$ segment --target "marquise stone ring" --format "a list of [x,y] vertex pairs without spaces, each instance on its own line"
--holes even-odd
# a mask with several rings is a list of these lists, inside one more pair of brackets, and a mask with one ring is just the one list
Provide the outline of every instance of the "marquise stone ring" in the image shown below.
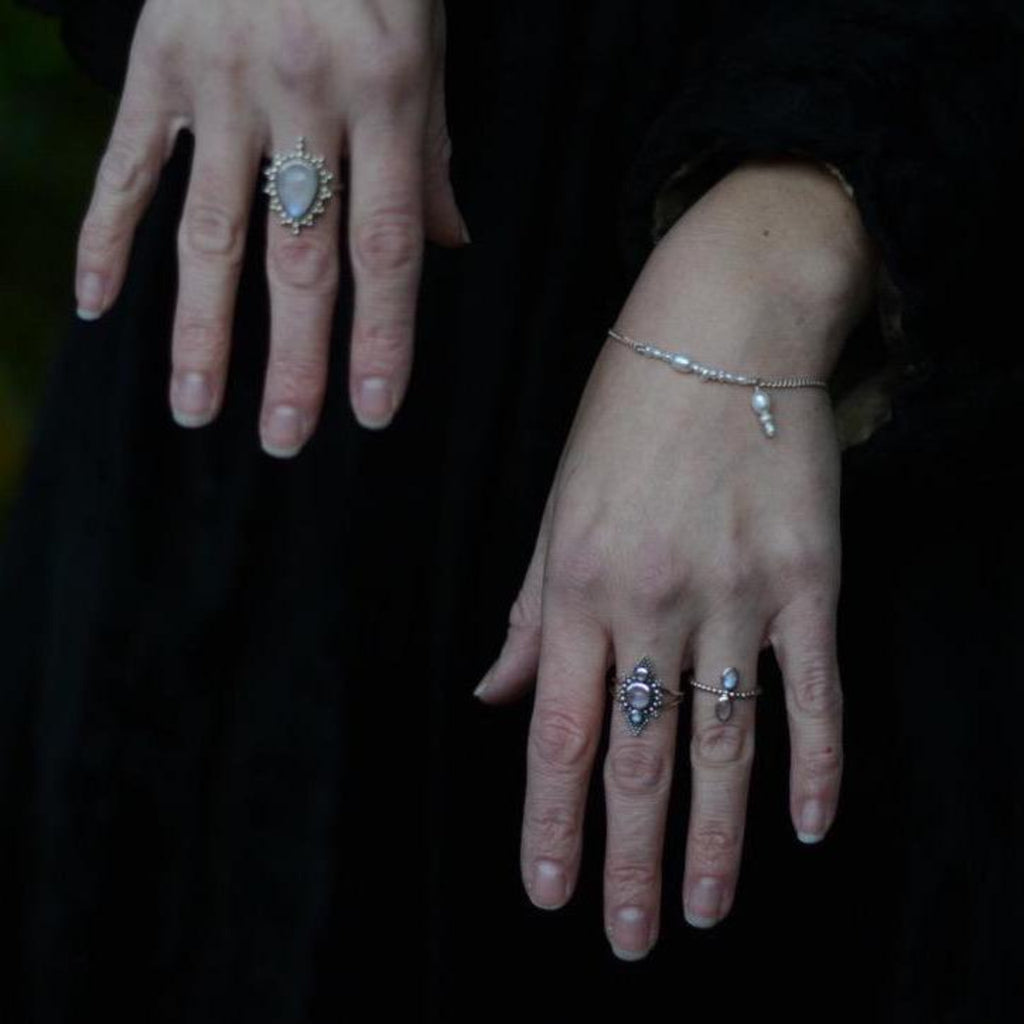
[[[634,736],[639,735],[651,719],[658,718],[663,710],[681,703],[685,698],[685,694],[667,689],[657,676],[652,659],[645,655],[622,680],[612,684],[609,691],[616,696],[628,727]],[[609,675],[614,678],[614,666],[609,671]]]
[[[651,719],[658,718],[663,710],[677,705],[685,699],[685,693],[667,689],[657,676],[652,658],[645,655],[623,679],[612,683],[610,691],[616,698],[630,730],[634,736],[639,735]],[[700,682],[691,674],[689,685],[693,688],[716,694],[715,710],[716,718],[723,723],[731,718],[734,700],[759,696],[763,691],[761,687],[745,690],[739,690],[740,675],[736,668],[730,666],[722,671],[720,687],[713,687]],[[615,679],[614,665],[609,671],[609,678]]]
[[335,174],[326,168],[326,157],[313,155],[307,148],[305,137],[299,137],[296,147],[290,151],[273,153],[269,167],[264,172],[267,179],[263,190],[270,198],[269,209],[279,215],[281,224],[290,228],[294,235],[299,235],[303,228],[312,227],[333,195],[339,194],[344,190],[341,185],[334,186]]

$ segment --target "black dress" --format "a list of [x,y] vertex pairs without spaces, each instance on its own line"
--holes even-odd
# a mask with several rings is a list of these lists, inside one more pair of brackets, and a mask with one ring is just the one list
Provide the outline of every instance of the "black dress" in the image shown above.
[[[278,461],[261,452],[256,429],[266,352],[265,207],[254,208],[224,409],[205,429],[177,428],[165,403],[179,221],[193,141],[183,134],[137,237],[125,288],[113,310],[94,324],[73,321],[53,367],[28,469],[0,562],[0,807],[0,904],[9,940],[2,1020],[52,1024],[127,1017],[157,1024],[307,1024],[401,1013],[401,1019],[606,1020],[637,1013],[745,1021],[766,1010],[802,1019],[970,1023],[1020,1020],[1024,770],[1019,753],[1024,663],[1024,541],[1013,497],[1021,481],[1019,406],[1024,374],[1017,303],[1024,130],[1024,20],[1019,2],[606,0],[503,4],[449,0],[448,87],[454,185],[475,241],[460,252],[427,246],[411,389],[391,428],[366,432],[351,416],[345,383],[352,282],[343,271],[326,408],[317,432],[297,459]],[[840,662],[846,698],[846,758],[839,816],[823,844],[801,846],[787,817],[788,743],[778,669],[766,651],[743,869],[732,915],[709,932],[687,926],[680,901],[689,776],[682,750],[669,827],[661,941],[645,962],[622,964],[609,952],[601,921],[602,794],[595,778],[580,885],[569,906],[552,914],[532,907],[519,884],[519,839],[529,707],[483,708],[470,693],[498,653],[573,412],[593,361],[651,246],[655,195],[679,164],[714,145],[706,184],[745,154],[798,150],[834,164],[848,180],[904,303],[905,370],[888,423],[844,452]],[[139,0],[76,0],[61,11],[65,40],[88,74],[118,89]],[[869,317],[847,343],[846,380],[885,359],[879,330]]]

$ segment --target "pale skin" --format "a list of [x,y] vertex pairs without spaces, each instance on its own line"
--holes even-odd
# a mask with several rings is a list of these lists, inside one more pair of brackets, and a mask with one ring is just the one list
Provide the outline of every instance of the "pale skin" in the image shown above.
[[450,147],[443,89],[445,30],[443,3],[429,0],[147,0],[138,22],[121,102],[80,233],[75,279],[79,316],[92,321],[111,308],[122,286],[133,237],[181,128],[192,130],[196,141],[189,187],[178,235],[179,285],[172,335],[172,372],[168,397],[174,419],[184,427],[200,427],[214,420],[222,405],[232,336],[233,313],[251,205],[263,183],[260,159],[294,147],[300,134],[341,181],[341,160],[349,163],[347,192],[330,200],[316,225],[296,237],[270,213],[266,262],[271,311],[269,354],[258,433],[267,454],[287,458],[298,453],[316,428],[324,399],[331,327],[337,299],[343,210],[355,292],[350,354],[349,399],[360,423],[375,430],[390,423],[407,390],[413,355],[413,329],[424,239],[454,248],[469,241],[449,180]]
[[[479,699],[500,704],[534,690],[520,864],[526,892],[539,908],[561,908],[572,896],[582,849],[585,800],[605,715],[613,714],[609,748],[600,765],[607,809],[603,918],[611,948],[622,959],[642,958],[657,941],[661,900],[661,864],[678,729],[689,727],[691,803],[682,901],[689,923],[708,928],[729,914],[737,892],[758,702],[778,695],[734,701],[732,717],[723,725],[714,715],[715,695],[696,691],[633,737],[607,689],[606,671],[614,662],[619,680],[646,653],[669,688],[685,690],[690,669],[700,681],[717,686],[727,665],[739,669],[742,690],[756,687],[758,652],[771,645],[782,673],[791,742],[790,813],[794,829],[806,843],[823,838],[836,814],[842,770],[842,697],[834,631],[840,572],[839,451],[828,393],[815,387],[771,392],[778,433],[766,439],[750,407],[751,389],[685,377],[608,339],[595,362],[556,472],[531,563],[511,612],[506,644],[478,690]],[[615,322],[625,333],[726,369],[765,376],[828,376],[849,332],[869,306],[878,256],[852,201],[834,178],[812,162],[784,157],[744,162],[693,205],[656,246]]]

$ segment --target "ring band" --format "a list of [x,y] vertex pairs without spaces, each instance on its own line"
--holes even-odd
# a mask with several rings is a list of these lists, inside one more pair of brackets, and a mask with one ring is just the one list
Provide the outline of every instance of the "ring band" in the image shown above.
[[691,676],[690,685],[698,689],[719,695],[715,705],[715,714],[720,722],[725,722],[731,717],[734,700],[740,698],[751,698],[759,695],[764,692],[759,686],[750,691],[742,691],[738,689],[740,676],[738,670],[733,667],[727,667],[721,675],[721,687],[714,687],[698,682],[695,676]]
[[[613,683],[609,688],[612,695],[616,696],[629,728],[634,736],[639,735],[651,719],[659,717],[662,710],[675,706],[685,699],[687,693],[670,690],[663,685],[657,676],[652,659],[645,655],[638,661],[629,674],[620,681]],[[614,665],[609,671],[609,677],[614,678]]]
[[278,214],[282,225],[291,228],[293,234],[298,235],[304,227],[312,227],[333,195],[340,194],[342,185],[332,186],[336,176],[326,168],[326,159],[323,155],[315,156],[307,150],[305,137],[299,137],[296,148],[289,152],[275,152],[271,158],[271,164],[265,171],[267,181],[263,190],[270,198],[270,210]]

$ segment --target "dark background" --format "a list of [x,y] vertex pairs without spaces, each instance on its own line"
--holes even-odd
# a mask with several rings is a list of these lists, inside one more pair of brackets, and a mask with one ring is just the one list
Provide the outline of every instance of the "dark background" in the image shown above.
[[3,230],[0,234],[0,444],[0,537],[4,532],[12,500],[17,490],[51,359],[74,312],[73,271],[78,228],[91,192],[93,179],[116,108],[116,99],[75,69],[61,43],[56,19],[0,4],[0,196],[3,202]]

